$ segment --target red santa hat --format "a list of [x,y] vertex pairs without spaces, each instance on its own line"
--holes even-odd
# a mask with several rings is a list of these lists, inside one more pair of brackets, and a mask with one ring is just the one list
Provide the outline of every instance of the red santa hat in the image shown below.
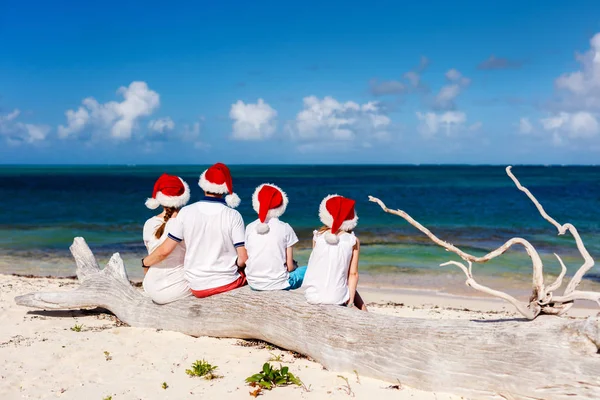
[[256,188],[252,198],[253,209],[258,213],[260,222],[257,227],[257,232],[260,234],[265,234],[269,232],[269,226],[264,222],[269,218],[277,218],[284,214],[288,204],[288,198],[285,192],[277,186],[273,184],[262,184]]
[[349,231],[353,230],[357,226],[358,216],[355,211],[355,201],[336,194],[333,195],[329,195],[322,200],[319,210],[319,217],[323,224],[330,228],[330,232],[327,232],[325,236],[326,241],[331,244],[335,244],[339,242],[339,238],[336,234],[338,230]]
[[175,208],[180,208],[186,205],[190,198],[190,192],[188,184],[177,176],[169,175],[165,173],[161,175],[155,183],[152,196],[146,200],[145,205],[151,209],[155,209],[161,206]]
[[206,192],[217,194],[227,194],[225,200],[228,206],[235,209],[239,205],[241,201],[238,195],[233,192],[232,177],[229,168],[224,164],[220,163],[216,163],[201,174],[199,181],[199,186]]

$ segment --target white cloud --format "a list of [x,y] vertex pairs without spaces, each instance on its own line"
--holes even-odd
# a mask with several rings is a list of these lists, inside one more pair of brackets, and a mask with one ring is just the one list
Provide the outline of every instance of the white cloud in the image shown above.
[[421,81],[421,77],[419,73],[414,71],[408,71],[410,72],[406,72],[403,76],[413,87],[417,87],[419,86]]
[[169,117],[164,117],[166,118],[160,118],[156,120],[151,120],[148,125],[148,128],[153,131],[161,133],[161,134],[167,131],[171,131],[175,128],[175,124],[173,120]]
[[58,134],[61,139],[79,135],[86,127],[102,131],[107,130],[111,137],[117,139],[130,139],[139,119],[152,114],[158,107],[160,103],[160,97],[158,93],[149,89],[145,82],[134,81],[127,87],[122,87],[118,89],[117,93],[123,96],[124,100],[120,102],[112,101],[102,104],[92,97],[84,99],[81,106],[76,110],[68,110],[65,114],[67,118],[67,126],[62,125],[58,126]]
[[431,105],[433,111],[423,112],[415,112],[420,124],[417,127],[418,132],[425,138],[430,138],[438,134],[440,131],[447,136],[451,136],[458,133],[478,132],[484,125],[479,120],[467,126],[467,113],[457,110],[455,100],[470,83],[470,79],[465,77],[457,70],[453,68],[447,71],[445,75],[447,83],[440,88],[439,92],[435,96]]
[[496,57],[493,53],[490,57],[480,63],[477,67],[477,69],[482,70],[497,70],[514,69],[518,69],[522,67],[525,62],[521,60],[517,60],[509,59],[501,57]]
[[58,134],[60,138],[66,138],[72,135],[75,135],[81,131],[85,126],[88,122],[90,118],[90,114],[88,112],[86,108],[80,107],[77,111],[67,110],[65,114],[67,118],[67,126],[60,125],[58,128]]
[[391,119],[382,113],[377,102],[369,102],[362,105],[352,101],[342,103],[328,95],[321,100],[315,96],[308,96],[303,99],[303,110],[298,113],[295,120],[289,127],[294,137],[300,140],[341,141],[351,142],[359,136],[366,140],[371,139],[380,140],[389,138],[388,129],[391,123]]
[[[445,111],[447,112],[440,113],[428,112],[426,113],[416,112],[417,117],[421,122],[418,128],[419,132],[425,137],[434,137],[441,129],[448,136],[463,129],[467,119],[465,112],[455,111]],[[476,123],[470,126],[470,130],[477,130],[481,127],[481,123]]]
[[201,129],[201,126],[200,122],[196,122],[192,124],[191,125],[187,124],[184,125],[183,130],[182,137],[184,141],[193,141],[199,138]]
[[0,115],[0,135],[4,136],[9,143],[16,144],[23,142],[30,143],[44,141],[52,128],[46,125],[25,123],[16,120],[21,115],[20,110],[16,109],[7,115]]
[[479,130],[482,128],[483,124],[481,121],[479,121],[470,125],[468,128],[469,131],[474,132]]
[[0,115],[0,124],[4,125],[5,124],[10,122],[16,119],[20,114],[20,110],[16,109],[12,112],[4,116]]
[[[371,93],[375,96],[382,96],[396,94],[401,94],[406,92],[408,88],[404,83],[396,80],[391,80],[381,81],[381,82],[376,79],[372,79],[370,82],[370,89]],[[406,78],[413,81],[420,79],[416,76],[410,75],[410,78]]]
[[600,132],[600,127],[596,116],[589,112],[581,111],[573,113],[561,112],[557,114],[540,120],[543,128],[547,131],[553,132],[553,140],[556,144],[560,136],[565,136],[572,139],[595,137]]
[[566,91],[581,100],[581,105],[596,107],[600,106],[600,33],[597,33],[590,41],[591,48],[585,54],[576,54],[576,59],[581,65],[581,70],[574,72],[561,75],[555,82],[556,87]]
[[263,101],[263,99],[259,99],[256,104],[251,103],[245,104],[241,99],[231,106],[229,116],[234,121],[232,129],[233,130],[232,137],[238,140],[262,140],[271,137],[274,133],[276,129],[276,120],[277,112],[268,104]]
[[427,57],[422,56],[419,65],[414,69],[403,74],[402,77],[405,81],[395,80],[386,80],[380,81],[377,79],[371,79],[369,83],[371,94],[375,96],[396,95],[400,95],[414,92],[420,90],[425,90],[428,88],[422,82],[421,75],[428,65],[429,61]]
[[557,111],[600,111],[600,33],[597,33],[590,41],[590,49],[586,52],[582,54],[577,53],[575,58],[581,65],[581,69],[574,72],[562,74],[555,81],[555,86],[558,90],[562,100],[556,104],[554,104],[555,108],[561,108]]
[[530,118],[522,118],[524,117],[520,118],[520,119],[518,128],[520,133],[525,134],[529,134],[533,132],[533,126],[529,119]]
[[195,122],[191,124],[184,124],[181,132],[179,136],[183,142],[191,143],[195,149],[206,149],[211,146],[201,140],[202,124],[201,122],[204,121],[204,117],[200,117],[200,122]]
[[26,134],[25,138],[24,138],[26,142],[30,143],[38,141],[42,141],[46,139],[47,136],[51,129],[49,126],[45,125],[31,124],[25,123],[17,123],[17,128],[22,129]]
[[554,81],[557,92],[557,98],[549,103],[548,108],[551,112],[549,116],[540,119],[539,121],[544,131],[551,133],[551,140],[556,145],[568,144],[569,140],[586,140],[597,136],[600,132],[600,124],[598,120],[600,116],[600,33],[596,33],[590,40],[590,49],[583,54],[577,53],[575,58],[580,63],[580,69],[576,71],[562,74]]
[[454,69],[450,69],[450,70],[446,72],[445,76],[450,82],[454,82],[460,85],[461,86],[466,86],[470,83],[470,79],[463,76],[462,75],[458,70]]
[[445,77],[450,82],[442,87],[434,99],[434,108],[441,110],[451,110],[456,109],[455,100],[464,88],[470,84],[470,79],[464,77],[457,69],[451,69],[445,73]]
[[435,106],[441,109],[449,109],[455,107],[454,103],[454,99],[460,94],[461,89],[458,84],[449,84],[451,85],[446,85],[441,88],[439,92],[435,98]]

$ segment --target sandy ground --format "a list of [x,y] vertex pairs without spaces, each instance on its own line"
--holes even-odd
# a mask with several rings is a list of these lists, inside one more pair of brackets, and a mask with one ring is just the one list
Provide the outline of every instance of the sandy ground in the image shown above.
[[[0,399],[84,399],[88,400],[153,399],[249,399],[251,388],[244,383],[245,378],[259,371],[265,361],[285,365],[304,382],[304,387],[288,386],[262,392],[261,398],[310,399],[350,398],[367,399],[423,399],[442,400],[463,398],[452,394],[424,392],[404,386],[401,382],[386,382],[350,374],[324,370],[320,364],[264,344],[233,339],[193,338],[179,333],[123,326],[111,315],[80,311],[51,312],[33,311],[14,305],[14,296],[40,290],[69,290],[76,286],[76,281],[63,279],[29,278],[0,275],[0,392]],[[421,318],[463,318],[480,319],[516,316],[509,306],[500,301],[443,295],[438,293],[409,290],[388,290],[363,288],[362,295],[371,305],[372,312]],[[185,372],[194,361],[203,359],[218,367],[217,372],[222,378],[211,380],[188,376]],[[578,308],[572,314],[587,315],[594,311]],[[76,325],[82,326],[80,333],[72,330]]]

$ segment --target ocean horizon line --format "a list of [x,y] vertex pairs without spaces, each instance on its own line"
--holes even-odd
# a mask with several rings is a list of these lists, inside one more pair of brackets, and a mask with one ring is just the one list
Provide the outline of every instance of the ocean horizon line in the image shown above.
[[[308,167],[331,166],[366,167],[442,167],[446,166],[459,167],[505,167],[509,166],[518,167],[541,167],[545,168],[556,167],[596,167],[600,164],[543,164],[495,163],[471,163],[408,163],[258,163],[254,164],[248,163],[225,163],[230,166],[242,167],[246,166],[251,167],[288,166]],[[184,167],[193,167],[195,166],[204,167],[212,165],[214,163],[200,163],[196,164],[190,163],[182,164],[162,163],[146,164],[142,163],[138,164],[132,163],[115,164],[109,163],[89,163],[83,164],[75,163],[57,164],[47,163],[33,164],[29,163],[25,164],[4,164],[0,163],[0,168],[18,167],[21,168],[34,167],[38,168],[43,167],[133,167],[157,167],[161,166]]]

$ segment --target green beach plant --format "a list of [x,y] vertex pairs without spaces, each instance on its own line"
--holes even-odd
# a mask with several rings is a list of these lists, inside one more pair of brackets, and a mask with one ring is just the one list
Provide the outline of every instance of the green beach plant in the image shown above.
[[348,378],[342,375],[338,375],[338,377],[345,381],[345,385],[344,385],[339,389],[342,390],[348,395],[352,397],[356,396],[355,395],[350,386]]
[[192,363],[191,369],[186,369],[185,373],[192,377],[203,377],[208,380],[216,379],[222,377],[214,373],[218,366],[214,366],[207,362],[203,359],[204,360],[197,360],[193,365]]
[[281,354],[277,355],[273,354],[275,353],[271,353],[270,352],[271,356],[268,361],[271,362],[283,362]]
[[81,332],[81,331],[83,327],[83,325],[76,325],[78,324],[75,325],[69,329],[72,331],[77,332]]
[[302,382],[299,378],[295,376],[289,371],[289,367],[282,367],[280,364],[280,368],[275,368],[268,362],[263,365],[262,371],[249,377],[245,381],[251,386],[259,386],[264,389],[270,390],[274,387],[279,386],[286,386],[292,384],[302,386]]
[[166,382],[163,382],[161,386],[162,388],[166,390],[169,386],[168,385]]

